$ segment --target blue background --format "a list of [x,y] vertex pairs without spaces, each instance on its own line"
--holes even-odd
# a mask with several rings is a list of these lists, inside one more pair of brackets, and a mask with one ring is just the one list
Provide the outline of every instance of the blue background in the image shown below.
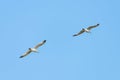
[[[0,3],[0,52],[0,80],[120,80],[120,23],[120,1],[118,0],[1,0]],[[47,40],[46,44],[39,48],[39,53],[32,53],[24,58],[20,59],[19,57],[27,51],[29,47],[33,47],[37,44],[43,40]],[[83,28],[93,25],[97,24],[99,22],[100,26],[92,30],[90,34],[85,33],[77,37],[72,37],[72,35],[78,32]]]

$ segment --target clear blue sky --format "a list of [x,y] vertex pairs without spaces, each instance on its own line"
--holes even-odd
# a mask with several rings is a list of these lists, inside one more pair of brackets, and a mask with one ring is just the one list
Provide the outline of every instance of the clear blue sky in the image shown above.
[[[120,0],[1,0],[0,3],[0,44],[1,48],[0,57],[0,80],[120,80],[120,30],[119,32],[120,26]],[[32,47],[37,44],[43,40],[47,40],[46,44],[39,48],[39,53],[32,53],[24,58],[20,59],[19,57],[25,52],[27,51],[29,47]],[[84,27],[97,24],[99,22],[100,26],[92,30],[92,33],[89,34],[85,33],[77,37],[72,37],[73,34],[80,31]]]

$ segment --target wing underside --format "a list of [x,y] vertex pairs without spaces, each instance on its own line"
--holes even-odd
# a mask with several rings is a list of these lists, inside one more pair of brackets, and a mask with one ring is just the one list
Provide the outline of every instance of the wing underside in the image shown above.
[[86,29],[90,30],[91,30],[91,29],[96,27],[100,25],[99,24],[95,24],[97,25],[90,26]]
[[83,29],[78,33],[73,35],[73,36],[77,36],[83,33],[84,33],[84,29]]
[[35,46],[34,48],[36,49],[41,46],[47,41],[45,40]]
[[29,50],[21,56],[19,57],[22,58],[26,56],[32,52]]

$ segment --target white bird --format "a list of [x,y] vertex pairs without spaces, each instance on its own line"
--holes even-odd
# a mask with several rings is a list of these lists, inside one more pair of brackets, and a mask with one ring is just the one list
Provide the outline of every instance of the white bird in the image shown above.
[[26,56],[32,52],[38,52],[37,48],[43,45],[46,41],[45,39],[44,41],[43,41],[38,44],[33,48],[29,48],[27,52],[26,52],[21,56],[19,57],[22,58]]
[[90,31],[91,29],[96,27],[100,25],[99,24],[95,24],[97,25],[90,26],[87,28],[82,28],[82,30],[78,33],[73,35],[73,36],[77,36],[85,32],[90,33]]

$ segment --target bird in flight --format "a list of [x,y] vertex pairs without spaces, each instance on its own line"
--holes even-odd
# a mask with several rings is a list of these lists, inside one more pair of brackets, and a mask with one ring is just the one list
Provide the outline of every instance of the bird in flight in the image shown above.
[[36,50],[46,42],[46,40],[44,40],[38,44],[33,48],[29,48],[27,52],[26,52],[22,55],[19,57],[22,58],[26,56],[32,52],[38,52],[38,50]]
[[82,28],[82,30],[76,34],[72,35],[74,36],[77,36],[85,32],[90,33],[90,31],[91,29],[96,27],[100,25],[99,24],[95,24],[97,25],[90,26],[87,28]]

